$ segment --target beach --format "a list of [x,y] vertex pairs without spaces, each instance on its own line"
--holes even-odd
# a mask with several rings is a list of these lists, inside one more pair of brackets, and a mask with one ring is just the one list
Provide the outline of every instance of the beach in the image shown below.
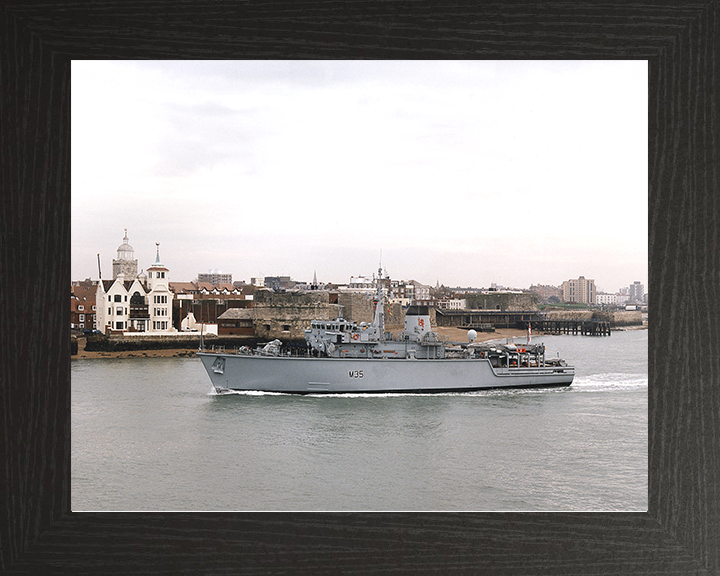
[[82,337],[78,339],[78,354],[70,356],[73,359],[89,359],[112,358],[142,358],[165,357],[186,357],[193,356],[198,348],[157,349],[109,352],[99,351],[85,351],[86,338]]

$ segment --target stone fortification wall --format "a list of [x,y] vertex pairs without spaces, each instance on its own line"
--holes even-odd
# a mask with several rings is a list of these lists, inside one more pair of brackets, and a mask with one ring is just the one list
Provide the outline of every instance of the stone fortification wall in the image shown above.
[[619,326],[642,325],[642,313],[639,311],[616,311],[570,310],[554,310],[543,313],[550,320],[563,321],[576,320],[581,321],[598,320],[611,322],[611,326]]
[[534,293],[527,293],[491,292],[490,293],[468,294],[465,296],[467,309],[476,310],[526,311],[531,310],[537,310],[538,296]]
[[361,293],[354,293],[340,292],[338,298],[338,303],[341,307],[341,314],[345,319],[359,323],[362,322],[372,322],[374,315],[374,310],[372,296]]
[[257,290],[254,295],[253,312],[255,332],[258,337],[266,339],[295,340],[304,339],[304,329],[308,328],[312,320],[317,319],[327,320],[337,317],[337,306],[330,304],[328,291],[296,292],[284,292],[276,293],[269,290]]
[[186,334],[174,336],[174,337],[163,335],[145,335],[134,337],[124,337],[121,335],[115,335],[107,336],[102,334],[88,336],[85,345],[85,350],[89,352],[96,352],[101,351],[106,352],[148,350],[177,349],[197,349],[200,342],[200,333]]
[[[375,308],[372,295],[367,295],[363,293],[339,293],[338,303],[341,307],[341,314],[345,319],[359,323],[362,322],[372,322],[374,318]],[[385,325],[386,331],[395,331],[404,329],[404,314],[402,307],[399,303],[394,303],[386,306],[385,321]]]
[[[404,322],[405,314],[401,304],[399,303],[393,303],[386,306],[385,323],[385,327],[386,331],[399,331],[404,329]],[[435,311],[433,307],[431,310],[431,318],[434,326]]]
[[548,320],[559,321],[588,321],[593,319],[594,310],[552,310],[544,313],[544,315]]
[[599,313],[604,314],[608,321],[610,321],[612,326],[624,326],[641,325],[643,324],[642,313],[641,311],[616,311],[612,312]]
[[[175,337],[149,335],[133,337],[124,337],[115,335],[110,337],[102,334],[88,336],[83,350],[90,352],[117,352],[136,351],[178,349],[197,350],[200,344],[200,333],[186,334]],[[260,340],[254,336],[218,336],[214,334],[204,334],[204,343],[207,349],[214,345],[222,345],[233,348],[245,345],[253,346]],[[72,353],[77,355],[77,349]]]

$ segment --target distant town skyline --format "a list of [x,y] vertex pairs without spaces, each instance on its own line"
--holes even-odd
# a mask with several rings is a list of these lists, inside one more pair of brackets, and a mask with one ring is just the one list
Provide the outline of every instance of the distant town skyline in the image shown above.
[[[171,282],[213,282],[207,277],[212,276],[232,276],[232,282],[244,282],[249,285],[253,279],[268,277],[289,277],[295,282],[310,284],[317,279],[317,271],[313,270],[310,278],[304,276],[298,277],[282,273],[252,276],[239,278],[231,271],[220,269],[208,269],[199,271],[190,277],[186,278],[175,278],[170,269]],[[439,279],[434,282],[430,282],[414,276],[397,276],[391,274],[383,264],[383,274],[387,273],[393,280],[409,281],[414,280],[423,284],[433,286],[439,284],[449,288],[491,288],[499,286],[509,289],[527,289],[534,285],[550,285],[559,288],[564,281],[576,279],[582,277],[593,280],[597,286],[596,279],[579,275],[572,278],[565,278],[556,282],[532,282],[526,285],[506,285],[496,282],[485,285],[470,285],[448,284]],[[377,266],[383,263],[378,263],[373,270],[352,274],[346,278],[328,278],[316,281],[321,284],[334,284],[343,285],[348,283],[352,277],[356,279],[360,277],[370,278],[377,275]],[[96,275],[89,275],[83,278],[73,278],[74,282],[87,279],[96,280],[102,275],[102,279],[107,280],[114,278],[113,263],[117,254],[117,249],[109,267],[100,260],[101,267]],[[647,292],[647,286],[645,282],[634,280],[626,283],[616,288],[606,289],[598,288],[598,292],[615,293],[632,288],[633,283],[640,282]],[[141,266],[140,259],[136,257],[139,274],[156,261],[159,256],[159,243],[155,243],[155,259],[145,267]],[[164,262],[165,258],[160,259]]]
[[108,279],[126,228],[141,270],[154,263],[156,242],[172,281],[189,281],[205,271],[220,270],[246,282],[256,276],[289,276],[299,281],[346,282],[353,276],[373,274],[380,262],[393,278],[464,287],[555,285],[579,276],[594,279],[598,291],[613,292],[638,280],[647,287],[647,63],[642,61],[464,62],[269,62],[121,62],[84,61],[72,63],[72,279],[98,278],[97,253],[101,258],[103,277]]

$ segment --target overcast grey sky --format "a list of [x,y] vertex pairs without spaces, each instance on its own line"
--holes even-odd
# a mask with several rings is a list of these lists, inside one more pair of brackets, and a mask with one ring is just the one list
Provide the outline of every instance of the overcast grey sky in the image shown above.
[[647,62],[639,61],[425,62],[184,61],[72,62],[72,279],[98,278],[97,253],[101,256],[103,277],[108,279],[126,228],[141,269],[155,261],[155,242],[172,281],[188,281],[214,268],[246,281],[255,276],[284,275],[308,282],[316,270],[319,281],[345,283],[352,276],[373,274],[380,260],[392,278],[459,286],[555,284],[581,275],[595,280],[598,289],[612,292],[639,279],[647,287],[647,101]]

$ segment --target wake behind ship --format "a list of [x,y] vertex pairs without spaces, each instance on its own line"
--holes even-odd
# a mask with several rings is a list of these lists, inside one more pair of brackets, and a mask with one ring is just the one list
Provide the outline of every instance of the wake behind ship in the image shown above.
[[476,333],[471,329],[466,343],[444,341],[432,330],[428,306],[410,306],[406,312],[404,330],[394,335],[384,330],[385,297],[379,270],[373,323],[356,323],[339,317],[334,320],[315,320],[305,332],[306,356],[292,356],[283,353],[281,341],[275,340],[253,350],[242,347],[233,352],[205,350],[203,344],[198,354],[215,389],[303,394],[334,393],[402,393],[469,392],[483,389],[564,386],[571,385],[575,369],[560,359],[546,359],[543,344],[508,344],[475,343]]

